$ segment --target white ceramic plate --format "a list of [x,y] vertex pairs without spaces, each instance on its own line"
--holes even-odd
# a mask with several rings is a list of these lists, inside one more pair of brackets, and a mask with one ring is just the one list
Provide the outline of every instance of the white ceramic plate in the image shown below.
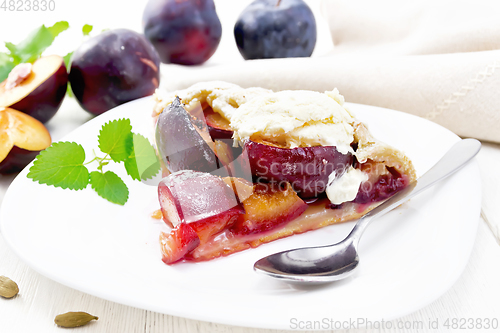
[[[20,173],[7,191],[0,213],[0,226],[4,238],[19,257],[40,273],[63,284],[102,298],[136,307],[177,316],[232,325],[276,329],[295,329],[316,322],[316,328],[336,328],[350,321],[362,325],[364,321],[390,320],[420,309],[439,297],[455,282],[465,267],[473,246],[480,212],[480,180],[477,163],[473,162],[456,174],[373,223],[365,233],[360,244],[361,265],[352,278],[329,285],[312,288],[294,287],[253,272],[253,263],[263,256],[290,248],[333,243],[342,239],[353,226],[353,222],[328,227],[277,241],[224,258],[202,263],[184,263],[168,266],[162,263],[158,243],[158,235],[164,224],[149,217],[158,207],[156,187],[131,180],[125,175],[122,166],[113,169],[126,180],[131,192],[128,203],[122,207],[103,200],[90,189],[76,192],[41,185],[26,178],[27,169]],[[431,122],[396,111],[349,103],[350,109],[366,124],[377,138],[405,151],[413,161],[419,175],[432,166],[459,137]],[[146,98],[123,105],[92,120],[68,135],[65,140],[78,142],[85,147],[89,160],[93,149],[97,150],[97,135],[102,125],[109,120],[124,117],[131,118],[134,131],[151,136],[151,100]]]

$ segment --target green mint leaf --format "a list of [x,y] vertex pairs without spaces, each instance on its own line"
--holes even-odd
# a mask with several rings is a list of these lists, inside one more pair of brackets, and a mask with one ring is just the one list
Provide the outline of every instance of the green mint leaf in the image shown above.
[[75,97],[74,96],[71,88],[70,82],[67,83],[67,88],[66,95],[71,98]]
[[101,151],[107,154],[116,162],[125,161],[130,155],[132,151],[132,127],[130,123],[130,119],[117,119],[109,122],[103,125],[99,134],[99,147]]
[[69,23],[66,21],[61,21],[57,22],[52,26],[46,29],[51,33],[51,34],[54,39],[62,32],[68,29],[69,27]]
[[90,179],[91,187],[96,191],[98,195],[107,200],[113,203],[123,205],[127,202],[129,194],[128,188],[120,177],[113,172],[109,171],[103,173],[96,171],[90,172]]
[[91,25],[85,24],[82,28],[82,32],[84,36],[88,36],[93,29],[93,26]]
[[17,50],[17,48],[15,44],[8,42],[4,42],[5,46],[10,52],[10,56],[12,59],[13,64],[14,66],[20,63],[21,63],[21,61],[20,57],[16,54]]
[[67,96],[71,98],[74,97],[71,87],[70,82],[68,82],[67,85],[67,90],[66,92]]
[[141,135],[133,133],[133,148],[129,158],[126,159],[124,164],[128,174],[135,180],[145,180],[153,177],[160,171],[160,164],[154,148],[150,143],[148,139]]
[[[68,72],[70,71],[71,59],[72,56],[74,52],[70,52],[63,57],[63,58],[66,68]],[[73,93],[70,84],[69,80],[68,82],[67,87],[67,93],[66,91],[67,96],[72,97],[73,97]]]
[[67,70],[69,73],[70,68],[70,64],[71,58],[73,54],[73,52],[70,52],[63,57],[63,59]]
[[28,37],[16,45],[9,43],[5,43],[5,45],[10,52],[15,64],[27,62],[32,62],[39,58],[45,49],[50,46],[56,37],[64,30],[68,29],[69,25],[67,21],[61,21],[56,23],[51,27],[48,28],[43,25],[29,34]]
[[10,72],[15,66],[13,60],[8,54],[1,52],[0,53],[0,82],[4,81],[8,76]]
[[56,142],[38,155],[28,173],[27,177],[42,184],[52,185],[56,187],[60,187],[64,189],[79,190],[86,188],[89,181],[89,174],[88,170],[83,164],[85,160],[85,152],[82,146],[73,142]]

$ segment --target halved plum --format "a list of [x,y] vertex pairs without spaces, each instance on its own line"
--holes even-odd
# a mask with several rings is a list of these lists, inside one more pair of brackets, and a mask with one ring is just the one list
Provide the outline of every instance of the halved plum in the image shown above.
[[17,172],[21,170],[33,160],[40,151],[51,145],[51,138],[49,132],[41,122],[30,116],[22,112],[9,108],[0,108],[0,174],[4,174]]
[[316,197],[325,191],[328,184],[329,176],[334,171],[339,178],[353,162],[353,157],[351,153],[343,154],[337,151],[336,147],[332,146],[323,146],[284,148],[268,142],[258,142],[249,140],[244,143],[244,153],[248,158],[252,173],[255,182],[268,182],[272,181],[277,182],[289,182],[300,197],[305,198]]
[[59,109],[67,90],[68,74],[62,57],[53,55],[40,58],[34,62],[32,66],[29,64],[21,64],[15,67],[11,72],[8,78],[0,84],[0,107],[10,107],[25,113],[44,123],[51,119]]

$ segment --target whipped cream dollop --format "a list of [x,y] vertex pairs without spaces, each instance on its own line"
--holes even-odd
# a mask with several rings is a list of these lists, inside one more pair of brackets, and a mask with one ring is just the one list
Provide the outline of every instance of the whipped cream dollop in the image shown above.
[[326,189],[326,193],[329,200],[334,204],[338,205],[344,202],[351,201],[355,199],[358,193],[359,189],[361,185],[364,181],[368,180],[368,175],[360,170],[350,167],[341,177],[337,178],[335,172],[331,173],[329,177],[328,185]]

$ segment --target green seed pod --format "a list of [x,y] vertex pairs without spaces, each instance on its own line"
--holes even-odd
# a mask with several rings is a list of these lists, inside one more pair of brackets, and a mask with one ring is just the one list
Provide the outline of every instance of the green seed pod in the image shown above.
[[69,328],[77,327],[85,325],[94,319],[98,321],[98,317],[89,314],[84,312],[69,312],[56,316],[54,321],[57,325],[62,327]]

